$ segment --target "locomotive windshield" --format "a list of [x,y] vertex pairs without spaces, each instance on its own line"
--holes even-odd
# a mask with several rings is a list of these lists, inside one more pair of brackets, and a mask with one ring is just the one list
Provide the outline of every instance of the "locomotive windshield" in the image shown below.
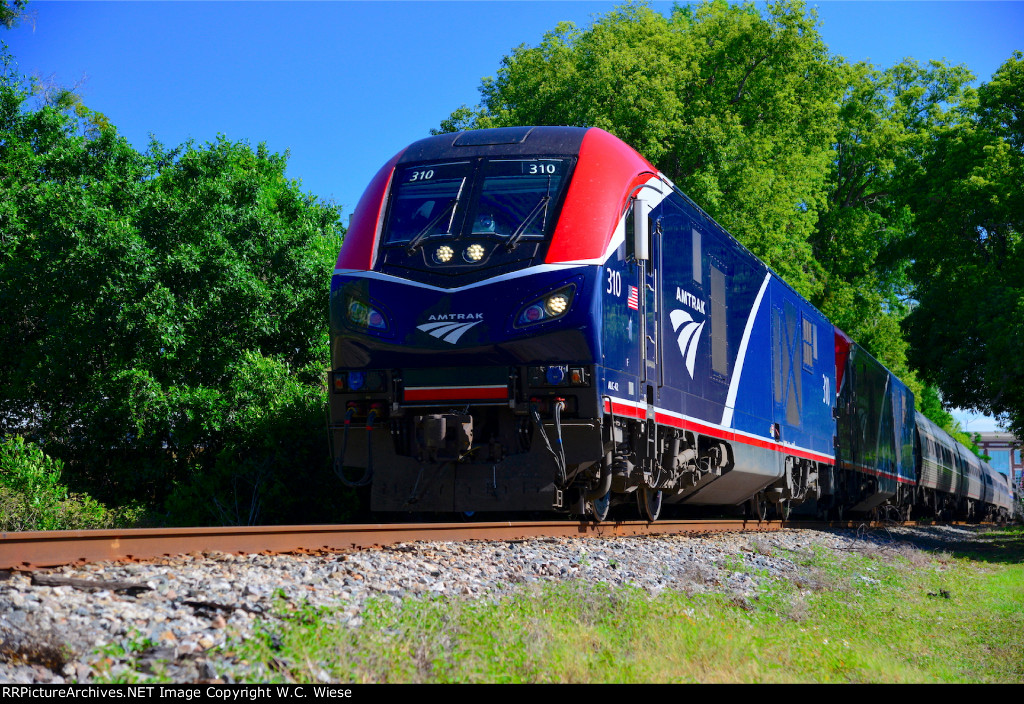
[[458,238],[464,235],[504,239],[508,248],[514,248],[521,240],[543,238],[548,234],[555,215],[555,207],[566,181],[570,160],[546,158],[484,159],[480,161],[417,165],[403,169],[396,175],[391,204],[385,227],[384,245],[403,244],[412,249],[428,238],[439,236]]
[[472,174],[472,163],[460,162],[410,168],[403,171],[396,187],[387,227],[386,243],[408,242],[438,234],[450,233],[460,197],[465,187],[467,177]]

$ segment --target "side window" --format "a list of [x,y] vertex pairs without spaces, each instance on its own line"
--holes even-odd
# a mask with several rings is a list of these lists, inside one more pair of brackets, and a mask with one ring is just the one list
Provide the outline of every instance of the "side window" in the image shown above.
[[663,230],[662,237],[667,242],[671,242],[674,251],[675,244],[682,236],[689,224],[685,215],[673,198],[671,196],[664,201],[664,214],[662,220],[662,226]]
[[817,329],[812,320],[801,314],[802,326],[802,363],[805,371],[812,372],[814,363],[817,359],[817,354],[816,335]]

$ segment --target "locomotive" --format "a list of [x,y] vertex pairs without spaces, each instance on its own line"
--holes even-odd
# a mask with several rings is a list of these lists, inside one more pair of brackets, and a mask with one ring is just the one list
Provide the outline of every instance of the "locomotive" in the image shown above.
[[336,471],[347,485],[368,487],[372,511],[445,513],[562,511],[604,520],[613,504],[632,503],[651,522],[670,506],[740,506],[756,517],[787,516],[794,507],[828,516],[889,510],[983,517],[1010,510],[1009,484],[918,413],[906,387],[729,234],[642,156],[610,133],[595,128],[513,127],[458,132],[421,139],[394,156],[376,173],[356,207],[333,273],[330,298],[330,427]]

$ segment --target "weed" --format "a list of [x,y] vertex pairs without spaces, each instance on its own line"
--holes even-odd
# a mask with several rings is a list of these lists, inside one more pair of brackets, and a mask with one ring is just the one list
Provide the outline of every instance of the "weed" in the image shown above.
[[745,561],[742,555],[728,555],[721,562],[721,566],[725,569],[732,572],[742,572],[746,571]]
[[39,665],[55,672],[61,672],[64,666],[73,659],[74,654],[69,646],[65,643],[60,641],[56,635],[50,634],[41,634],[30,640],[16,640],[8,633],[0,643],[0,656],[13,664],[26,664]]
[[[123,638],[100,647],[96,652],[99,657],[96,663],[96,681],[103,683],[136,683],[146,681],[165,682],[169,681],[163,668],[156,663],[154,657],[146,658],[147,654],[158,650],[158,644],[150,638],[143,635],[135,628]],[[125,666],[113,665],[119,661],[125,661]],[[173,649],[168,657],[173,658]]]

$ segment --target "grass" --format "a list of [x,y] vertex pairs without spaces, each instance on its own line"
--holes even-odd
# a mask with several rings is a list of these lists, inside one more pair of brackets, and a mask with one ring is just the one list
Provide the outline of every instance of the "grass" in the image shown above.
[[[785,555],[804,567],[798,580],[772,582],[752,597],[666,592],[654,597],[640,590],[579,582],[556,583],[496,599],[379,599],[368,603],[359,626],[347,625],[337,612],[280,602],[277,617],[261,623],[254,638],[229,645],[223,654],[234,660],[233,676],[252,682],[439,682],[444,683],[639,682],[1024,682],[1024,531],[1018,528],[995,532],[957,549],[957,554],[914,549],[871,549],[838,556],[824,551]],[[744,570],[741,560],[726,563],[727,569]]]
[[[754,552],[784,557],[801,566],[796,577],[763,581],[757,593],[740,596],[692,589],[710,574],[696,566],[684,591],[666,591],[654,597],[641,590],[571,580],[528,587],[494,599],[383,597],[367,602],[355,621],[347,621],[344,611],[294,604],[279,592],[274,616],[258,623],[252,636],[206,653],[208,678],[219,672],[229,681],[263,683],[625,683],[630,682],[849,683],[1024,683],[1024,529],[1018,527],[985,533],[972,542],[873,545],[843,553],[820,550],[791,551],[754,545]],[[134,634],[108,653],[109,671],[99,672],[99,681],[123,682],[171,681],[155,646]],[[738,555],[724,559],[718,569],[767,576]]]

